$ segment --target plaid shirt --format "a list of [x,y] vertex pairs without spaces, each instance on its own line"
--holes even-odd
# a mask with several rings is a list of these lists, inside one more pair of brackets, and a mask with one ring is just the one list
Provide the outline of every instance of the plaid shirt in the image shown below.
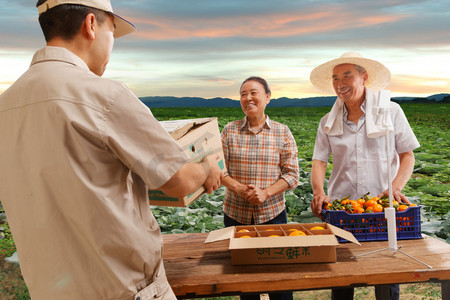
[[[227,169],[227,174],[242,184],[252,184],[263,189],[273,184],[281,178],[287,182],[290,189],[296,189],[299,176],[297,146],[292,134],[287,126],[271,120],[267,116],[265,124],[257,133],[253,133],[250,129],[246,118],[228,123],[222,131],[222,141]],[[251,224],[252,216],[255,224],[264,223],[274,218],[285,209],[285,202],[284,193],[274,195],[260,205],[253,205],[227,188],[225,197],[223,210],[225,214],[242,224]]]

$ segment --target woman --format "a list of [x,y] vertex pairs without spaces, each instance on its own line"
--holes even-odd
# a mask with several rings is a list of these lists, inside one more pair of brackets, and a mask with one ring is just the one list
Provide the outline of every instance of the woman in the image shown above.
[[[284,193],[287,189],[294,189],[298,184],[299,170],[298,172],[297,146],[291,132],[287,126],[271,120],[265,113],[265,109],[271,98],[271,91],[265,79],[258,77],[250,77],[243,82],[240,89],[240,97],[241,107],[245,115],[245,119],[229,122],[222,131],[222,141],[227,170],[222,182],[226,188],[224,204],[224,222],[225,226],[256,224],[283,224],[287,222]],[[292,299],[292,292],[287,293],[269,294],[271,299]],[[240,299],[252,299],[250,295]],[[259,300],[259,295],[254,296]]]

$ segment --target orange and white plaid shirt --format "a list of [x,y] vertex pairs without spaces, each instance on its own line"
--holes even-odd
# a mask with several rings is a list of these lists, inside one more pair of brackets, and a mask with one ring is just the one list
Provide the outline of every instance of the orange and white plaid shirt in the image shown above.
[[[298,184],[299,173],[298,164],[298,152],[296,143],[290,130],[287,126],[272,120],[267,116],[264,126],[256,133],[252,132],[246,118],[228,123],[222,131],[222,143],[227,169],[227,174],[244,185],[252,184],[263,189],[273,184],[281,178],[287,182],[290,189],[295,189]],[[242,224],[251,224],[252,216],[255,224],[265,223],[276,217],[285,209],[285,200],[284,193],[274,195],[260,205],[254,205],[227,188],[225,195],[223,210],[225,214]]]

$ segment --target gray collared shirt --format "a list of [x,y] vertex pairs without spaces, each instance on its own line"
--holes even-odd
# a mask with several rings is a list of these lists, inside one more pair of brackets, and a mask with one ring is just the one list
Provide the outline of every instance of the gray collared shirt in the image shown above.
[[[372,195],[377,195],[388,188],[386,139],[384,136],[379,138],[368,138],[366,131],[365,113],[356,124],[346,119],[348,111],[344,110],[343,134],[339,136],[328,136],[323,129],[329,114],[327,114],[322,118],[318,127],[313,158],[327,163],[331,154],[333,167],[328,184],[328,195],[332,201],[350,195],[351,199],[357,199],[368,192]],[[391,175],[393,179],[397,173],[399,166],[399,154],[413,150],[420,146],[400,106],[396,103],[390,102],[391,119],[394,126],[394,133],[390,135],[390,152]],[[365,111],[365,101],[361,107],[364,113]]]

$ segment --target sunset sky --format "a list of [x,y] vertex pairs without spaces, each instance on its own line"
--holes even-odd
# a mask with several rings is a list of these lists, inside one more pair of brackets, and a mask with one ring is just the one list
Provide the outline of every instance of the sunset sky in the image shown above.
[[[448,0],[421,1],[415,0],[378,0],[374,1],[322,0],[144,0],[112,0],[114,11],[136,25],[137,29],[133,34],[117,39],[110,62],[104,76],[124,82],[137,96],[195,96],[207,98],[222,97],[238,99],[239,86],[244,79],[253,75],[261,76],[267,79],[272,89],[272,98],[286,97],[297,98],[325,95],[313,87],[309,80],[311,70],[320,64],[338,57],[345,52],[359,52],[365,57],[378,60],[391,70],[392,78],[390,88],[394,96],[428,96],[433,94],[450,92],[450,4]],[[0,0],[0,72],[0,94],[9,87],[28,67],[34,52],[45,44],[37,19],[36,0]]]

